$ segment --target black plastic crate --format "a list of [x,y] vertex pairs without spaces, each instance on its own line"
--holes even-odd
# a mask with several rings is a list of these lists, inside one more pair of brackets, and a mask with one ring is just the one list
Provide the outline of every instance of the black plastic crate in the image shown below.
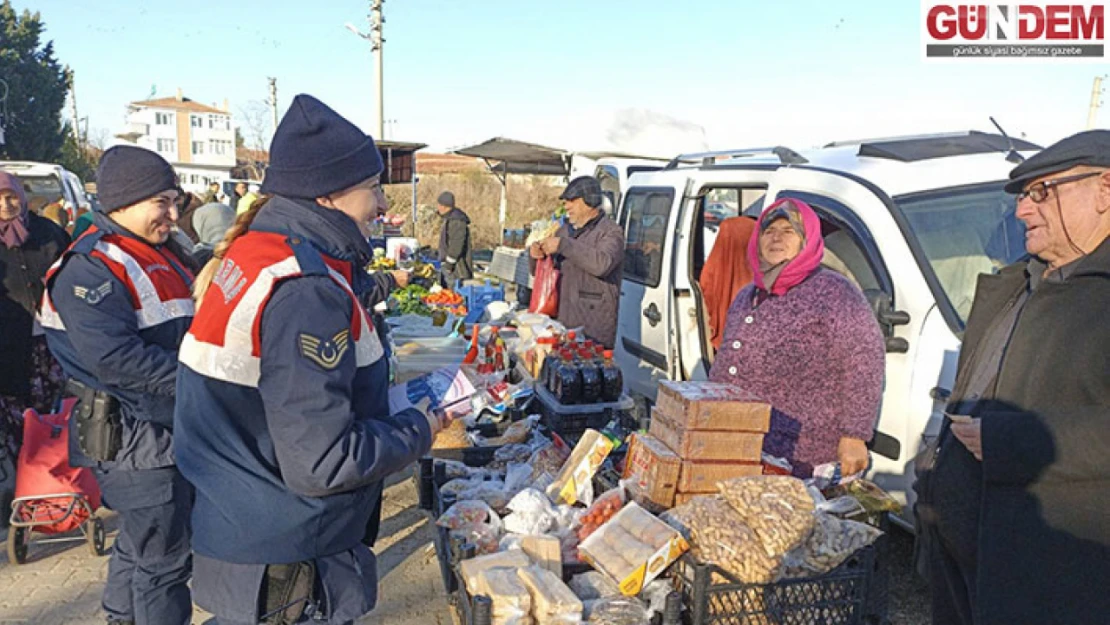
[[878,625],[885,622],[885,601],[874,601],[871,593],[877,578],[886,573],[880,566],[879,552],[883,540],[882,536],[876,544],[863,548],[834,570],[826,574],[808,578],[788,579],[768,584],[748,584],[741,582],[718,567],[708,564],[698,564],[688,553],[672,566],[672,574],[686,607],[684,622],[688,625]]
[[541,422],[547,429],[564,437],[577,437],[588,429],[602,429],[614,418],[630,420],[634,402],[625,395],[619,402],[597,404],[580,404],[566,405],[559,403],[547,389],[538,383],[535,388],[535,401],[531,402],[533,409],[537,410],[541,417]]

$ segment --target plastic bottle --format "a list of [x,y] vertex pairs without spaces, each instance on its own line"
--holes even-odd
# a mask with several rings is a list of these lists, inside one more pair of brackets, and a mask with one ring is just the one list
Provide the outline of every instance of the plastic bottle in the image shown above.
[[479,332],[479,324],[474,324],[472,332],[472,338],[470,347],[463,361],[463,364],[474,364],[477,360],[479,352],[478,344]]
[[602,399],[602,371],[589,349],[583,347],[578,352],[578,359],[579,374],[582,382],[581,403],[586,404],[600,403]]
[[561,360],[555,371],[556,387],[554,393],[558,402],[562,404],[567,405],[579,403],[581,399],[582,383],[580,372],[573,359],[572,352],[568,349],[564,349]]
[[601,367],[602,379],[602,401],[607,403],[618,401],[623,393],[623,377],[620,369],[613,363],[611,350],[605,350],[603,353],[604,360]]

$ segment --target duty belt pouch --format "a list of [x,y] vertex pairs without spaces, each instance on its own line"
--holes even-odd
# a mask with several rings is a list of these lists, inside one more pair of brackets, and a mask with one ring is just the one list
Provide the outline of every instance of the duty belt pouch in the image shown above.
[[260,610],[262,623],[269,625],[291,625],[299,620],[313,603],[313,595],[316,577],[316,565],[312,560],[290,564],[267,565],[260,596]]
[[97,391],[73,380],[66,385],[66,392],[78,398],[73,417],[77,420],[77,431],[79,450],[92,461],[109,462],[115,460],[122,443],[122,426],[118,402],[108,394]]

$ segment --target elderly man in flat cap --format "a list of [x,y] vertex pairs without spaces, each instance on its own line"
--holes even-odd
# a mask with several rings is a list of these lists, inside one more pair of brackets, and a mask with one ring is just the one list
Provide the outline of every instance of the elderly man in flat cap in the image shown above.
[[931,469],[919,474],[917,510],[929,559],[935,625],[1093,624],[1110,622],[1110,321],[1110,130],[1082,132],[1056,143],[1014,168],[1005,190],[1017,195],[1017,217],[1025,224],[1028,259],[980,279],[964,337],[956,383]]

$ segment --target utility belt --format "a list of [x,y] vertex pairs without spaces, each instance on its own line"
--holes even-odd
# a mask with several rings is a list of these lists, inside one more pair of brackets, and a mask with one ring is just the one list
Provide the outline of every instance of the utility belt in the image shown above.
[[118,400],[106,393],[92,388],[74,379],[69,379],[65,386],[65,395],[74,397],[78,400],[72,416],[76,420],[78,445],[82,453],[91,460],[101,462],[114,461],[122,445],[122,418]]
[[260,621],[266,625],[291,625],[300,621],[304,616],[313,617],[322,616],[316,590],[316,566],[312,560],[288,564],[267,564],[259,598]]

